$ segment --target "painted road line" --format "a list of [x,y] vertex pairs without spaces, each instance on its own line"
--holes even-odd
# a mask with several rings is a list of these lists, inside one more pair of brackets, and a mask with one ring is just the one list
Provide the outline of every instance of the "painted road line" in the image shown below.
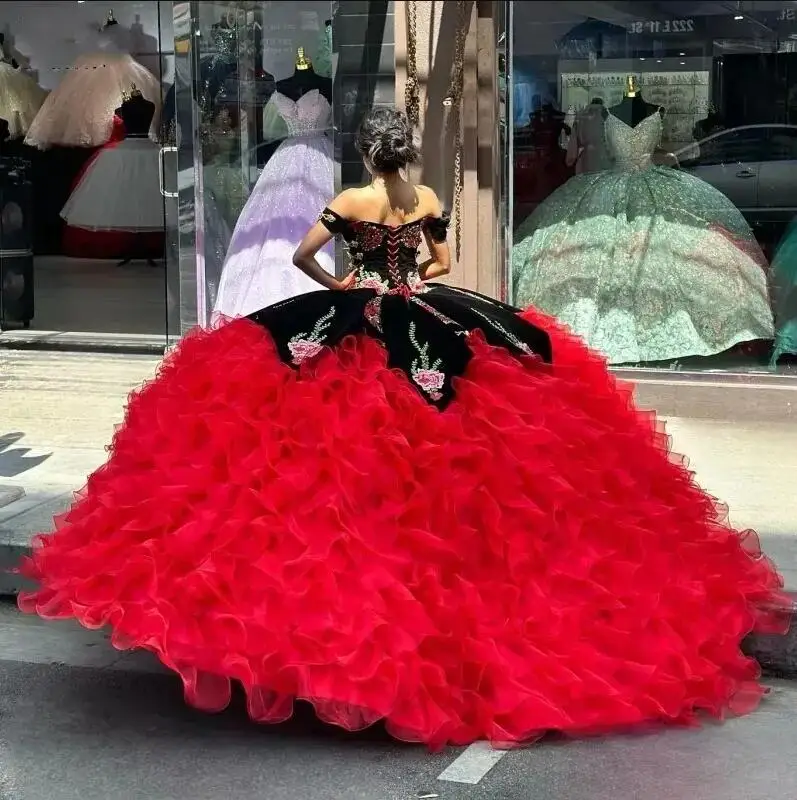
[[491,769],[503,758],[507,751],[494,749],[488,742],[478,742],[471,745],[438,776],[437,780],[467,784],[478,784]]

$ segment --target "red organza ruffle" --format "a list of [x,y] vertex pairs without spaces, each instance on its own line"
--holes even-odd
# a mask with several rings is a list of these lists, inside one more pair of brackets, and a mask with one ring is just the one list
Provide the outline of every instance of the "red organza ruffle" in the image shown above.
[[554,335],[555,368],[515,359],[473,335],[474,358],[456,387],[458,397],[443,414],[426,403],[401,373],[386,368],[384,349],[373,339],[353,336],[296,372],[279,361],[268,333],[245,319],[189,336],[165,361],[159,378],[132,397],[124,426],[115,433],[109,462],[95,473],[54,534],[40,538],[23,571],[41,587],[20,597],[21,608],[49,618],[74,617],[89,628],[110,624],[117,648],[146,647],[182,677],[188,702],[211,712],[227,706],[233,679],[244,685],[253,719],[273,723],[289,717],[295,697],[311,701],[322,719],[353,730],[383,719],[394,736],[435,746],[486,738],[503,745],[525,741],[551,729],[577,734],[652,721],[692,722],[697,712],[750,711],[761,695],[758,664],[740,653],[740,640],[753,629],[781,629],[779,576],[759,551],[755,534],[730,531],[722,513],[670,451],[652,415],[633,410],[630,388],[615,386],[602,362],[541,314],[526,312]]

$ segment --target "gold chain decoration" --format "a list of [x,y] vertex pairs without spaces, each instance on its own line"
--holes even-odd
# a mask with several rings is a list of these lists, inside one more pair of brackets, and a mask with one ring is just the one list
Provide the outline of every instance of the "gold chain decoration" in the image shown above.
[[[452,73],[449,87],[443,102],[446,111],[445,118],[445,126],[448,131],[453,127],[455,152],[454,157],[454,182],[453,211],[455,223],[455,239],[456,257],[459,261],[461,254],[462,220],[463,160],[463,140],[461,126],[461,112],[464,81],[464,68],[465,48],[470,16],[471,3],[466,0],[457,0],[457,9],[458,13]],[[406,0],[407,34],[407,57],[405,95],[405,106],[408,119],[414,128],[420,125],[420,89],[417,66],[417,0]]]
[[443,103],[447,110],[447,126],[449,130],[453,127],[454,135],[454,187],[453,210],[455,218],[455,241],[456,257],[459,261],[461,254],[463,170],[463,140],[461,127],[461,115],[464,84],[464,67],[465,49],[469,18],[470,4],[464,0],[457,0],[457,9],[458,13],[453,61],[453,68],[449,88]]
[[405,96],[405,108],[408,119],[414,128],[420,125],[420,90],[417,66],[417,7],[416,0],[406,0],[407,52]]

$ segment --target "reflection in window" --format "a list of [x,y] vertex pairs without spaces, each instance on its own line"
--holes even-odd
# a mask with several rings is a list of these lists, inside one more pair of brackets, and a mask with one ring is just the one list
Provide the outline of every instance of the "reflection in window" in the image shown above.
[[600,6],[600,19],[593,4],[566,2],[555,4],[513,4],[511,71],[513,166],[511,285],[515,305],[533,305],[559,318],[615,364],[707,369],[788,369],[797,351],[797,205],[797,55],[783,45],[797,29],[784,10],[789,3],[746,3],[743,15],[723,3],[668,5],[615,2]]
[[[317,284],[292,266],[293,251],[334,195],[334,167],[332,133],[332,4],[327,0],[300,3],[199,3],[201,40],[200,83],[202,153],[205,220],[206,277],[212,313],[226,317],[241,316],[294,295],[317,289]],[[329,271],[334,272],[334,251],[332,243],[319,254],[319,262]]]

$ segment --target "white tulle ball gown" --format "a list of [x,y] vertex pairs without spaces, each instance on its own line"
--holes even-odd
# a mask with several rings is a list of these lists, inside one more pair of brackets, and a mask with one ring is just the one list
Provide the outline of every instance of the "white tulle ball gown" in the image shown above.
[[113,129],[114,112],[134,85],[142,96],[157,107],[149,133],[153,139],[157,137],[161,99],[161,86],[153,74],[128,54],[104,53],[81,55],[66,73],[62,81],[47,97],[27,133],[25,143],[43,150],[54,146],[77,147],[99,147],[110,140]]
[[0,117],[8,122],[9,130],[9,138],[16,139],[25,135],[31,126],[47,96],[47,91],[38,85],[34,79],[19,69],[6,62],[0,62]]
[[159,146],[147,137],[156,109],[155,105],[139,95],[127,99],[116,112],[121,121],[124,138],[101,149],[85,171],[61,212],[61,216],[71,227],[94,231],[118,231],[134,233],[156,233],[164,230],[164,207],[159,184],[158,168]]

